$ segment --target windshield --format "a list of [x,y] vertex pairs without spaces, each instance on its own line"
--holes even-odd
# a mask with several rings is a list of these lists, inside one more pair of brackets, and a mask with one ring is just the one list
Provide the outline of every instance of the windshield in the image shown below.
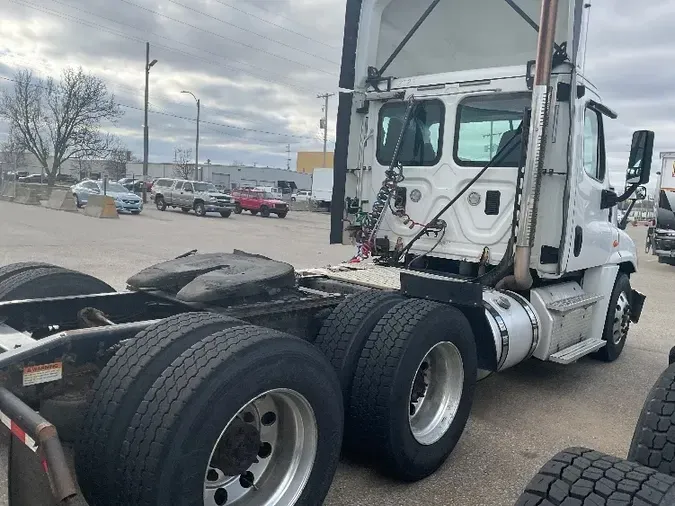
[[195,192],[218,192],[219,190],[213,184],[209,183],[199,182],[193,183],[194,187]]
[[[125,187],[118,183],[112,182],[108,182],[106,187],[106,191],[108,192],[115,193],[127,193],[130,191],[129,190],[125,188]],[[103,183],[99,183],[99,187],[103,188]]]

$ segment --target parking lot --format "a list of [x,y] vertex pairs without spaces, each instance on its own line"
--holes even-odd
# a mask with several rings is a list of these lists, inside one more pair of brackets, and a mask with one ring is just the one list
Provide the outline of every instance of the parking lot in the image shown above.
[[[675,268],[657,263],[656,258],[642,254],[646,228],[629,227],[629,233],[635,238],[640,254],[640,272],[632,278],[633,286],[648,295],[641,322],[633,328],[621,358],[610,365],[587,359],[566,367],[532,360],[500,374],[490,376],[479,384],[470,422],[453,455],[439,472],[423,482],[410,485],[391,482],[355,464],[343,462],[325,505],[427,505],[497,506],[513,504],[527,481],[550,456],[569,445],[587,446],[624,458],[646,393],[667,363],[668,350],[674,343],[670,314]],[[234,248],[267,255],[293,264],[299,268],[325,265],[346,260],[354,253],[351,247],[328,245],[329,215],[292,211],[286,219],[254,217],[246,213],[225,219],[218,216],[200,218],[177,211],[160,212],[148,206],[140,216],[121,216],[119,220],[93,219],[77,214],[0,202],[0,265],[25,260],[47,261],[96,275],[121,290],[129,276],[145,267],[197,248],[201,252],[230,251]],[[6,503],[5,486],[1,494]]]

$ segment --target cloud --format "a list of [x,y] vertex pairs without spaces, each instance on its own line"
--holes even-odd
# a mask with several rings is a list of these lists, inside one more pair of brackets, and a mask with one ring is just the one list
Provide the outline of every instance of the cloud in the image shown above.
[[[292,153],[304,149],[319,150],[322,146],[319,124],[322,102],[315,95],[337,89],[345,0],[33,0],[11,0],[0,21],[0,75],[10,77],[17,68],[31,66],[41,76],[57,75],[67,66],[80,66],[104,79],[125,107],[126,115],[111,131],[117,133],[137,155],[142,154],[142,142],[145,41],[151,42],[151,57],[159,60],[150,75],[150,114],[151,161],[171,160],[176,145],[188,147],[194,145],[196,108],[193,98],[179,92],[187,88],[201,99],[201,135],[200,158],[220,162],[240,160],[261,165],[286,166],[288,143]],[[633,130],[644,128],[656,130],[656,153],[674,148],[675,126],[670,115],[675,108],[675,67],[669,65],[675,0],[648,3],[629,0],[595,1],[591,9],[586,74],[600,89],[605,103],[619,113],[619,118],[606,124],[609,169],[615,186],[621,185]],[[337,99],[332,97],[329,103],[329,136],[334,140]]]

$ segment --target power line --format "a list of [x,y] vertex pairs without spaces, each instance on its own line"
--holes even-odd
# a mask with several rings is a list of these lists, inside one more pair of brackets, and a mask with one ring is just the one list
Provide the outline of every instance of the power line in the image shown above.
[[[115,30],[95,22],[81,19],[68,14],[55,11],[33,4],[25,0],[8,0],[39,11],[48,14],[106,32],[126,39],[145,44],[145,39]],[[282,85],[295,89],[299,89],[308,93],[313,93],[309,89],[304,87],[298,83],[286,81],[275,81],[243,69],[212,61],[185,51],[160,44],[152,44],[156,48],[161,48],[173,53],[179,54],[193,58],[217,67],[223,69],[227,69],[244,73],[265,82]],[[64,3],[59,0],[50,0],[72,9],[116,23],[126,27],[141,31],[159,38],[165,39],[187,47],[219,57],[220,55],[175,39],[152,32],[148,32],[141,28],[128,25],[119,21]],[[242,61],[231,59],[232,62],[258,69],[264,72],[266,76],[273,75],[267,69]]]
[[145,7],[134,3],[129,0],[119,0],[140,9],[189,27],[234,43],[269,55],[304,67],[310,69],[332,76],[337,76],[337,74],[320,69],[265,50],[222,35],[191,24]]
[[[283,14],[277,12],[273,12],[270,10],[257,4],[257,2],[252,2],[254,1],[248,0],[252,3],[257,5],[254,7],[265,12],[267,12],[272,15],[285,19],[299,26],[302,26],[308,29],[310,29],[305,25],[303,25],[297,22],[297,20],[283,15]],[[340,48],[333,46],[330,47],[335,47],[336,49],[340,49]]]
[[239,26],[217,17],[203,12],[199,10],[184,4],[176,0],[167,0],[170,2],[180,6],[186,9],[222,23],[233,27],[261,38],[302,53],[327,62],[332,64],[339,65],[339,63],[328,59],[310,52],[285,43],[278,40]]
[[279,28],[288,32],[325,46],[332,49],[336,50],[340,50],[340,48],[326,43],[322,41],[308,36],[290,29],[281,25],[265,19],[261,17],[249,12],[232,5],[221,0],[214,0],[218,3],[222,5],[252,17],[266,23]]
[[[212,126],[216,126],[224,128],[230,128],[241,131],[259,133],[269,135],[306,140],[314,140],[314,138],[309,136],[303,136],[292,134],[284,134],[276,132],[272,132],[256,129],[234,126],[210,121],[200,120],[200,123]],[[196,119],[159,110],[155,110],[149,109],[149,113],[180,119],[196,123]],[[287,140],[271,141],[262,139],[258,139],[250,137],[240,136],[227,132],[219,131],[225,135],[247,140],[254,140],[265,143],[265,142],[283,144],[288,142]],[[118,105],[123,108],[141,111],[143,111],[143,108],[120,103]],[[0,76],[0,79],[16,83],[16,80],[5,76]],[[40,88],[45,87],[33,83],[33,85]]]

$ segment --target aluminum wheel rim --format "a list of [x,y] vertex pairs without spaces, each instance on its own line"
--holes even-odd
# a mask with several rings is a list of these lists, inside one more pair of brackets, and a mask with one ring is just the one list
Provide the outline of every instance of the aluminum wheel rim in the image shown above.
[[[228,423],[221,433],[211,452],[204,479],[204,506],[236,505],[241,506],[290,506],[298,501],[310,476],[316,456],[318,441],[318,431],[314,411],[305,397],[295,391],[286,389],[275,389],[264,393],[246,404]],[[259,431],[260,449],[253,463],[241,474],[229,477],[220,469],[214,466],[214,456],[226,433],[233,424],[243,422]]]
[[440,342],[433,347],[422,360],[418,366],[410,393],[409,423],[412,434],[416,441],[423,445],[432,445],[442,438],[446,433],[454,420],[458,410],[463,390],[464,374],[462,357],[457,347],[452,342]]
[[613,330],[612,338],[614,345],[618,344],[627,336],[630,325],[630,305],[627,293],[622,291],[617,300],[613,325]]

